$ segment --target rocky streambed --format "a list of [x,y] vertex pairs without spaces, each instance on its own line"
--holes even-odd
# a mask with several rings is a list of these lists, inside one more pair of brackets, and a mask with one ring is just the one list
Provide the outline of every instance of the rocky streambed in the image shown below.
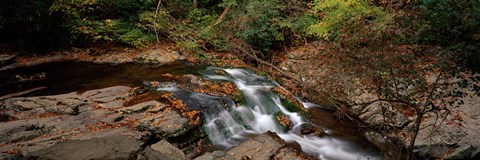
[[[169,110],[170,105],[153,100],[143,102],[129,106],[123,106],[124,100],[129,97],[131,88],[123,86],[116,86],[97,90],[91,90],[80,94],[74,93],[50,96],[11,98],[1,102],[1,109],[4,120],[1,124],[1,144],[2,155],[1,159],[29,158],[50,159],[183,159],[197,157],[202,150],[203,135],[192,135],[193,130],[198,128],[189,129],[189,119],[183,116],[177,110]],[[239,146],[227,151],[217,151],[203,155],[197,159],[212,159],[216,157],[222,157],[234,159],[257,154],[270,157],[279,154],[292,157],[296,159],[301,158],[302,154],[286,146],[285,142],[272,133],[268,132],[254,138],[246,143],[243,147]],[[254,150],[260,148],[267,148],[274,147],[268,150]],[[254,147],[248,143],[256,144]]]
[[[126,64],[114,66],[85,63],[51,63],[28,68],[2,71],[2,98],[0,102],[0,159],[319,159],[376,159],[381,158],[376,149],[360,136],[356,136],[357,128],[331,118],[328,112],[317,108],[305,109],[301,102],[267,78],[242,70],[197,67],[179,63],[158,67],[130,64]],[[238,77],[240,73],[244,73],[243,77]],[[30,88],[40,88],[35,91]]]

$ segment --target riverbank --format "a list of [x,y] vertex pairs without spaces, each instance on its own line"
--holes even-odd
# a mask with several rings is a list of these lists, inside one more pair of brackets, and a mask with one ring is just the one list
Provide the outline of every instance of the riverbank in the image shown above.
[[[293,48],[285,53],[285,57],[280,58],[278,67],[302,80],[304,94],[300,93],[303,97],[320,104],[336,106],[341,117],[347,115],[346,119],[353,119],[359,125],[369,129],[364,134],[388,156],[396,157],[407,154],[405,147],[410,143],[418,116],[414,114],[413,109],[394,103],[386,103],[378,102],[379,96],[378,91],[365,90],[367,84],[362,83],[360,79],[348,71],[343,69],[331,59],[336,57],[329,54],[328,48],[321,42],[314,42],[307,46]],[[466,72],[452,78],[441,79],[443,85],[448,87],[435,89],[434,94],[438,94],[437,99],[432,102],[438,107],[433,112],[423,115],[413,150],[416,156],[425,158],[440,159],[478,159],[480,155],[480,144],[477,140],[480,134],[480,122],[478,118],[480,111],[480,97],[475,87],[479,84],[470,77],[479,77],[477,75]],[[433,84],[436,78],[435,71],[430,71],[426,77],[430,76],[427,81]],[[445,90],[453,90],[457,92],[449,93],[449,97],[442,100],[442,95]],[[456,82],[466,82],[460,85]],[[400,90],[404,93],[409,91]],[[452,102],[446,104],[447,100]]]

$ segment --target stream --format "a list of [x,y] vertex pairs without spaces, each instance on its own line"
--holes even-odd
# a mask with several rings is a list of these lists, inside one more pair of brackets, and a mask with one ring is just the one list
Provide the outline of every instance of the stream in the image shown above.
[[[83,63],[62,62],[64,63],[51,63],[25,68],[19,68],[12,70],[0,71],[0,96],[11,94],[32,88],[44,87],[44,89],[28,93],[21,96],[35,96],[59,94],[76,91],[80,92],[95,89],[118,85],[133,86],[141,86],[150,81],[168,82],[168,85],[162,85],[152,88],[160,92],[170,92],[183,101],[189,108],[202,111],[205,119],[203,129],[207,134],[215,150],[225,150],[241,143],[256,135],[269,131],[274,132],[291,146],[301,149],[306,154],[316,158],[329,160],[382,159],[380,152],[361,136],[355,125],[332,118],[331,112],[320,109],[317,105],[299,100],[310,113],[310,118],[299,112],[294,111],[285,106],[280,97],[272,91],[274,87],[284,88],[274,81],[245,69],[228,69],[212,67],[199,67],[180,62],[158,67],[151,67],[134,64],[125,64],[114,66]],[[213,96],[179,88],[175,84],[174,80],[166,79],[161,79],[159,75],[166,73],[177,75],[190,74],[197,75],[211,81],[225,81],[234,83],[243,96],[241,103],[235,103],[231,98]],[[321,128],[327,134],[323,136],[307,135],[301,134],[302,128],[307,125]],[[282,126],[277,119],[278,114],[287,117],[292,125],[291,129]]]

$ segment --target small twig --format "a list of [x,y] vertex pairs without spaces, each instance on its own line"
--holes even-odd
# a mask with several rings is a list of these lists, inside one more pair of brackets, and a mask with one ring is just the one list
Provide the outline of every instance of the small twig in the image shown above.
[[160,42],[159,35],[157,27],[157,20],[158,14],[161,4],[161,0],[159,0],[157,4],[157,5],[154,17],[154,31],[156,35],[156,39],[157,41],[156,46],[157,44],[157,47]]

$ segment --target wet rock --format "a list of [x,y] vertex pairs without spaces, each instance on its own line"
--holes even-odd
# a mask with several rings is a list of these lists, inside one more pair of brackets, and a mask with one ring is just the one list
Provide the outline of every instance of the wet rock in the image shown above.
[[161,141],[150,146],[146,147],[142,154],[143,154],[143,158],[138,158],[140,159],[153,160],[158,160],[156,159],[163,160],[186,160],[186,157],[184,153],[179,149],[174,146],[168,142],[164,140]]
[[175,137],[187,131],[186,130],[185,128],[188,122],[188,119],[184,118],[179,114],[175,111],[165,111],[145,118],[139,121],[138,125],[136,126],[141,130],[147,130],[157,134],[160,134],[168,137],[171,136]]
[[196,85],[201,85],[202,82],[201,81],[199,77],[192,74],[186,74],[188,75],[183,75],[184,80],[186,83],[190,83]]
[[309,124],[302,124],[300,127],[300,134],[303,135],[314,135],[320,137],[327,135],[327,134],[323,129],[318,126],[316,126]]
[[196,158],[194,159],[197,160],[236,160],[236,158],[222,151],[215,151],[213,152],[208,152],[203,155]]
[[279,150],[285,146],[286,146],[286,143],[275,134],[271,132],[266,132],[245,142],[244,142],[237,146],[227,151],[227,153],[233,156],[237,159],[248,159],[269,160],[271,156],[272,157],[276,155]]
[[27,159],[69,159],[111,159],[132,159],[136,157],[136,153],[140,150],[140,142],[123,135],[119,134],[109,136],[100,138],[96,138],[87,140],[71,140],[55,145],[51,147],[33,152],[27,155]]

